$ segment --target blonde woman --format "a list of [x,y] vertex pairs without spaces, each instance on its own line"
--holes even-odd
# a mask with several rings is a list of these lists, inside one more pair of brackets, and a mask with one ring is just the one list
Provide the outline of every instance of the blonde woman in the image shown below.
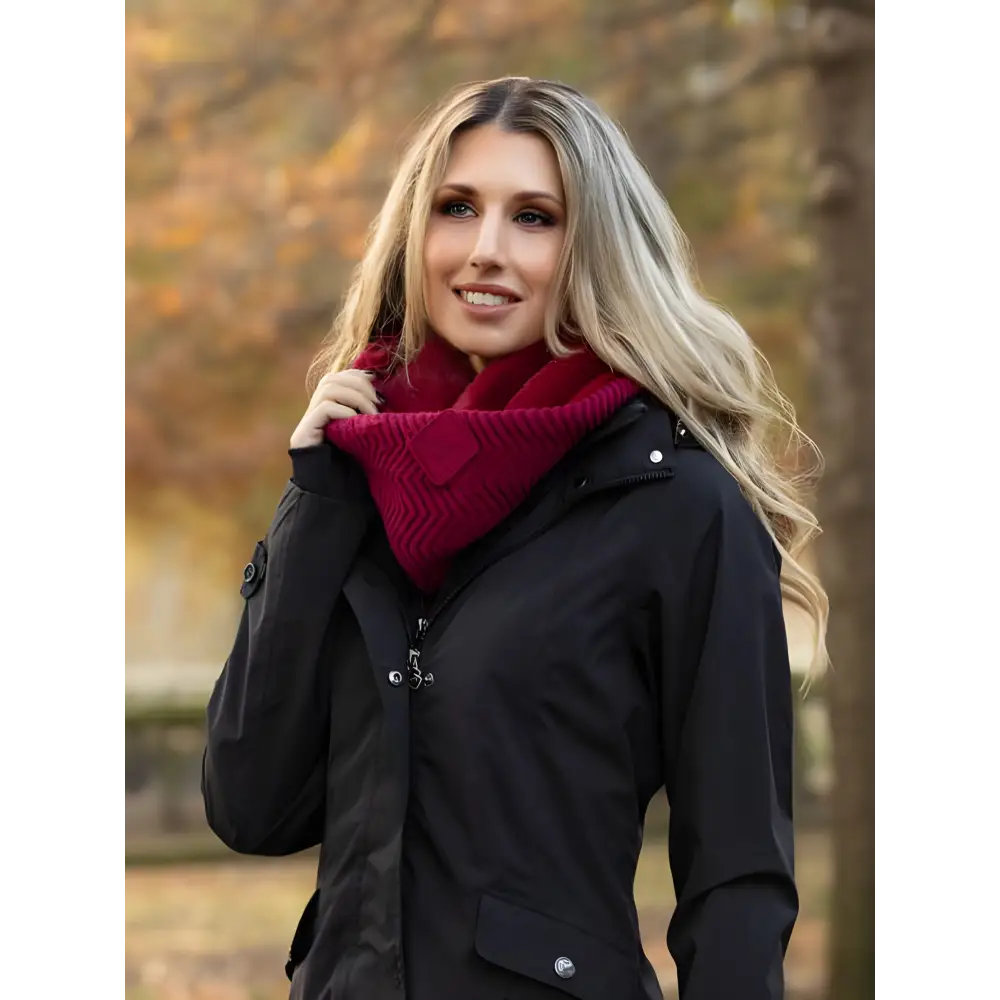
[[775,428],[798,429],[743,329],[694,288],[676,221],[619,129],[588,98],[557,82],[512,78],[464,86],[428,114],[400,166],[332,332],[312,371],[313,396],[290,441],[291,477],[269,530],[243,573],[245,607],[233,648],[210,701],[203,787],[210,826],[234,851],[279,856],[321,845],[317,887],[296,930],[286,970],[298,1000],[639,1000],[662,995],[642,948],[632,888],[647,804],[664,785],[671,807],[669,848],[677,904],[668,935],[683,1000],[776,1000],[783,995],[782,959],[797,912],[791,807],[792,704],[781,594],[812,612],[822,648],[826,598],[795,556],[816,527],[767,445]]

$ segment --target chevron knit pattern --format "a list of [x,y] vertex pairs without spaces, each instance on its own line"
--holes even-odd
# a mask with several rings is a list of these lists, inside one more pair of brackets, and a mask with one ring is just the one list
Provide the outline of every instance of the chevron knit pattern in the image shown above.
[[393,341],[377,341],[364,352],[353,367],[376,371],[375,388],[386,399],[377,416],[362,415],[329,423],[326,438],[361,463],[396,559],[420,589],[431,594],[440,587],[453,556],[504,520],[526,497],[531,489],[585,434],[603,422],[640,389],[632,380],[616,374],[588,350],[564,359],[553,359],[542,341],[491,363],[477,375],[465,355],[431,335],[406,373],[391,371]]

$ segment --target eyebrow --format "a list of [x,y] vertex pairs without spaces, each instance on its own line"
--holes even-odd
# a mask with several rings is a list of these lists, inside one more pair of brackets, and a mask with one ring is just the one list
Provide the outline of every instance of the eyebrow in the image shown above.
[[[542,199],[550,201],[562,208],[562,201],[552,193],[537,190],[519,191],[513,196],[513,200],[520,201],[530,201]],[[440,187],[439,191],[448,190],[467,196],[474,196],[479,193],[475,187],[460,183],[445,183]]]

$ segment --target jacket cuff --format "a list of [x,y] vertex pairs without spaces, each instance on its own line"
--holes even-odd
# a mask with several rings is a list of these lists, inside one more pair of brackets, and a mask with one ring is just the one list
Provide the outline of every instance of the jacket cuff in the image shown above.
[[327,441],[313,446],[289,449],[288,453],[292,461],[292,482],[303,491],[334,499],[347,501],[364,500],[366,489],[365,479],[361,469],[353,459]]

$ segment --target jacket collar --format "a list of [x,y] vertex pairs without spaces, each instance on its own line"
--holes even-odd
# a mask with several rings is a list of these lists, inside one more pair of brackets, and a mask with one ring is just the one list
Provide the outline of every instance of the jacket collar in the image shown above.
[[650,393],[643,391],[588,437],[569,456],[561,486],[567,496],[575,500],[606,489],[611,489],[652,478],[669,478],[673,473],[678,446],[695,445],[694,440],[672,412],[665,407]]
[[510,517],[457,556],[434,603],[438,607],[490,565],[519,548],[541,533],[573,504],[591,494],[649,480],[668,479],[673,475],[677,419],[648,392],[642,392],[620,408],[614,415],[584,438],[538,483],[530,496]]

